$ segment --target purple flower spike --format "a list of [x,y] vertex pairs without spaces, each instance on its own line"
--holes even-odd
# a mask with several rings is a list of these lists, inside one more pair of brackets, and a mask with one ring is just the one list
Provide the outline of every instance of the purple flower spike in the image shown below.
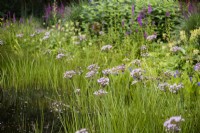
[[151,5],[148,5],[148,14],[151,14],[152,10],[152,9]]
[[16,21],[16,18],[14,13],[13,15],[13,23],[17,22]]
[[197,85],[200,86],[200,82],[198,82]]
[[146,32],[144,32],[144,37],[146,40],[147,36],[148,36]]
[[140,26],[142,26],[142,19],[140,15],[137,17],[137,21]]
[[24,22],[24,19],[22,18],[20,18],[19,22],[22,23]]
[[168,10],[166,13],[166,17],[170,17],[170,12]]
[[122,25],[123,28],[125,23],[124,20],[124,18],[121,23]]
[[132,7],[132,17],[134,14],[135,8],[133,4]]
[[192,4],[190,3],[189,2],[188,8],[188,12],[191,13],[192,13],[194,9]]
[[190,82],[192,82],[192,76],[189,76]]
[[58,12],[60,15],[60,16],[64,17],[65,8],[63,3],[61,1],[61,5],[59,9],[58,7]]

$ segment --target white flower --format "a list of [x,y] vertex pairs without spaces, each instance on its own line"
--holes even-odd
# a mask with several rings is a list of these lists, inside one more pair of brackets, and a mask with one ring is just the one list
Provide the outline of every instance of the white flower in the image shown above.
[[45,32],[45,36],[50,36],[50,32]]
[[24,34],[20,34],[22,33],[18,34],[17,33],[16,37],[20,38],[24,36]]
[[82,129],[78,130],[74,133],[88,133],[88,132],[86,128],[84,128]]
[[107,94],[108,92],[102,89],[99,90],[94,92],[93,94],[97,96],[101,96]]
[[77,94],[79,94],[81,90],[80,89],[76,89],[75,92]]
[[139,81],[135,80],[133,81],[132,81],[131,85],[133,85],[137,83]]
[[155,34],[149,36],[148,35],[146,39],[149,41],[151,41],[157,38],[157,35],[153,35]]
[[30,37],[34,37],[35,35],[35,33],[34,33],[30,35]]
[[4,43],[1,39],[0,41],[0,45],[3,45]]
[[102,51],[107,51],[111,49],[113,47],[110,45],[106,45],[102,47],[101,50]]
[[103,31],[99,31],[100,36],[101,35],[104,35],[104,32]]
[[78,37],[80,41],[86,40],[86,35],[79,35]]
[[45,36],[41,39],[43,40],[47,40],[49,37],[50,36]]

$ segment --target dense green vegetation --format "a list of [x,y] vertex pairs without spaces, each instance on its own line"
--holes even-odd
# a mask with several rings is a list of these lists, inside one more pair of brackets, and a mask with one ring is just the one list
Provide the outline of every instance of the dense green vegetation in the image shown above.
[[200,92],[200,51],[199,3],[191,4],[183,4],[173,0],[165,1],[165,5],[158,0],[150,0],[148,4],[145,0],[123,1],[99,1],[81,2],[68,7],[60,6],[56,1],[45,8],[43,18],[28,17],[19,20],[13,17],[7,20],[1,19],[0,26],[0,132],[30,132],[43,133],[47,132],[74,133],[132,133],[151,132],[149,133],[174,132],[195,133],[199,131],[200,125],[200,100],[199,96]]

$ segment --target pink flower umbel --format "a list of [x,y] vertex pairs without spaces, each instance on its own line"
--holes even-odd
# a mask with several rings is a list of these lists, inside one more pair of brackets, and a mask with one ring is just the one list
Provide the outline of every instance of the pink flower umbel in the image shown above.
[[21,38],[25,35],[23,34],[19,33],[21,34],[17,34],[16,37]]
[[157,37],[158,36],[154,34],[152,35],[147,36],[146,40],[147,39],[149,41],[155,40]]
[[97,81],[100,85],[104,87],[109,84],[109,78],[101,77],[103,78],[98,79]]
[[107,94],[108,92],[102,89],[99,90],[94,92],[93,94],[97,96],[101,96]]
[[56,59],[60,59],[65,56],[63,53],[61,53],[57,55],[56,58]]
[[138,81],[139,80],[143,80],[143,78],[144,78],[142,73],[145,71],[140,68],[139,68],[132,70],[130,73],[131,77],[133,77],[135,81],[136,79]]
[[180,125],[183,120],[184,122],[184,119],[180,116],[174,116],[164,122],[164,126],[166,129],[166,131],[173,132],[179,132],[181,130]]
[[87,73],[86,74],[85,78],[86,76],[86,78],[90,78],[94,76],[94,75],[98,73],[97,71],[92,71],[94,70],[90,71]]
[[70,78],[71,79],[75,74],[76,76],[76,72],[73,70],[69,70],[71,71],[66,71],[64,74],[64,78]]
[[104,45],[101,49],[101,51],[108,51],[113,47],[110,45]]
[[100,67],[96,64],[92,64],[90,65],[86,68],[90,71],[97,71]]
[[200,71],[200,63],[197,63],[194,67],[195,72],[196,71]]
[[174,53],[176,53],[182,50],[183,50],[183,48],[176,46],[175,46],[171,48],[171,51]]

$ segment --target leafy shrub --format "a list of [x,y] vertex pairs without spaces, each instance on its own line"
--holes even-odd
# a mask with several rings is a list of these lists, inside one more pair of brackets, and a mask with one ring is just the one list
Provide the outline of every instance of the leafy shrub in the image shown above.
[[104,25],[104,28],[107,29],[112,26],[116,28],[121,26],[122,21],[131,19],[131,6],[133,3],[133,1],[131,0],[123,0],[119,1],[111,0],[109,1],[93,1],[89,4],[87,5],[83,5],[83,9],[81,13],[80,18],[82,23],[85,24],[87,23],[92,24],[95,22],[97,22]]
[[[174,27],[180,23],[179,20],[181,16],[181,13],[178,6],[178,3],[171,0],[169,1],[164,1],[164,3],[158,0],[144,1],[146,0],[138,0],[134,1],[128,0],[116,1],[112,0],[110,1],[95,1],[83,6],[83,9],[80,16],[82,24],[88,23],[92,25],[95,21],[96,22],[103,24],[102,28],[107,29],[112,26],[116,29],[114,30],[121,31],[124,35],[124,31],[130,30],[136,30],[139,25],[140,28],[140,22],[136,22],[136,23],[133,21],[139,21],[138,18],[142,13],[141,23],[145,23],[142,25],[144,30],[150,25],[154,24],[156,28],[155,30],[157,33],[158,37],[159,37],[166,40],[170,38],[170,34]],[[152,9],[151,13],[147,12],[149,7],[153,8]],[[165,35],[164,37],[162,36]]]
[[167,40],[169,41],[171,37],[170,37],[171,32],[175,29],[176,26],[180,24],[181,13],[179,7],[178,2],[176,2],[172,0],[165,1],[155,0],[146,1],[144,0],[137,0],[136,3],[136,12],[141,12],[141,9],[146,9],[150,5],[152,9],[152,10],[151,14],[146,14],[149,15],[153,24],[155,24],[156,28],[155,30],[157,34],[158,38],[160,38],[163,40]]

